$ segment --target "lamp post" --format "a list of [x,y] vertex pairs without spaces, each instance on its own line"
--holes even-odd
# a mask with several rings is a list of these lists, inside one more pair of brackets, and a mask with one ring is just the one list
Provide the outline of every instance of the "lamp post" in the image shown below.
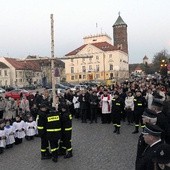
[[167,63],[165,59],[162,59],[160,65],[160,69],[161,73],[163,76],[167,76]]

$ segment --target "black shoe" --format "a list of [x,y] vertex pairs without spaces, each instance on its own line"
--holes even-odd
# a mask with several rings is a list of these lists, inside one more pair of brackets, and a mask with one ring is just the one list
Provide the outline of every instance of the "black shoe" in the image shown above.
[[49,155],[47,156],[46,154],[45,156],[41,156],[41,160],[50,159],[51,159],[51,156]]
[[136,134],[140,132],[137,130],[136,130],[132,132],[132,134]]
[[116,134],[120,134],[120,130],[117,130]]
[[117,128],[114,128],[116,129],[112,132],[115,133],[117,132]]
[[54,162],[58,162],[58,158],[54,158],[53,156],[52,161]]
[[70,158],[73,157],[72,153],[68,152],[64,157],[64,159]]

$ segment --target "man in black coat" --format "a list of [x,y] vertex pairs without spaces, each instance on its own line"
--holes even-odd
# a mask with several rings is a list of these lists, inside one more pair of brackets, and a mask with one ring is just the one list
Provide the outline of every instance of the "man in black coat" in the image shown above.
[[97,122],[97,113],[99,101],[97,94],[97,92],[95,91],[93,91],[89,98],[90,106],[91,113],[90,118],[90,123],[93,123],[93,118],[95,121],[96,124]]
[[79,99],[78,99],[80,103],[80,107],[81,117],[82,123],[87,123],[87,117],[88,103],[88,97],[85,92],[84,90],[83,90],[81,95],[80,95]]
[[152,160],[156,151],[156,149],[164,142],[161,139],[161,134],[163,131],[156,125],[149,124],[147,123],[144,129],[143,136],[144,140],[147,145],[147,146],[143,152],[141,156],[136,159],[136,170],[154,170],[154,164]]
[[157,119],[155,123],[163,130],[164,130],[165,134],[164,133],[165,142],[168,144],[170,144],[170,125],[169,120],[164,114],[162,110],[163,106],[163,105],[162,101],[158,100],[159,99],[154,99],[152,105],[152,110],[154,110],[156,114],[156,117]]

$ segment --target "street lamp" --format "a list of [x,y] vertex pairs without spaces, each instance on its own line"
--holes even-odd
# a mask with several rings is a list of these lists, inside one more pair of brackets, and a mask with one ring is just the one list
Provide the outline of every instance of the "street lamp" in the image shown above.
[[165,59],[162,59],[160,65],[161,68],[160,69],[162,75],[166,76],[167,74],[167,63]]

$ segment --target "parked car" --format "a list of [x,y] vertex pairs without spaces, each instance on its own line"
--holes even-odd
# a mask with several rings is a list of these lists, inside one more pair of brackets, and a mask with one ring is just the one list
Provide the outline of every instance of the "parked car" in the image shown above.
[[0,93],[5,93],[5,89],[4,89],[0,87]]
[[[57,88],[57,94],[61,93],[62,94],[66,93],[65,92],[65,89]],[[48,89],[49,94],[53,95],[52,94],[52,89]]]
[[63,85],[71,88],[75,86],[76,85],[66,82],[62,82],[61,84]]
[[16,89],[5,93],[5,97],[10,97],[14,99],[20,99],[21,93],[26,96],[29,96],[31,93],[29,91],[22,89]]
[[76,85],[72,88],[69,88],[73,91],[77,90],[75,89],[83,90],[87,88],[87,86],[85,85]]
[[36,86],[31,84],[32,85],[28,85],[23,88],[26,90],[35,90],[36,88]]
[[62,85],[63,84],[57,83],[55,87],[58,89],[58,88],[61,89],[66,89],[70,88],[70,87]]

